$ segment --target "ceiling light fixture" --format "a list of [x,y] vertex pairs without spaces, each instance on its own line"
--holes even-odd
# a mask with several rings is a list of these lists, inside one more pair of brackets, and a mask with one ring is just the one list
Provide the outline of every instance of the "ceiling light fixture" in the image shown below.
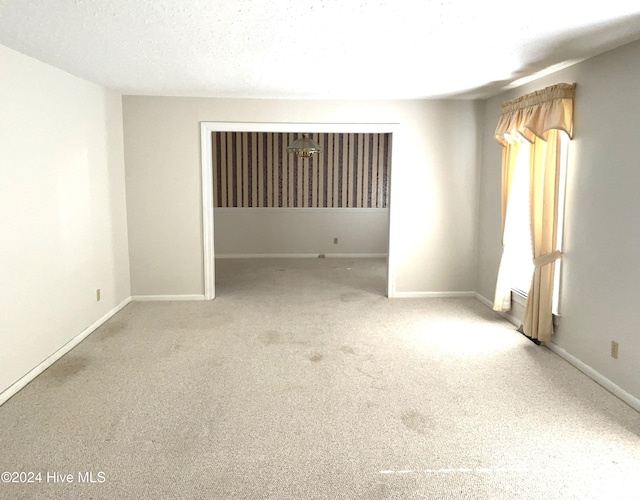
[[296,140],[286,148],[289,153],[294,152],[299,158],[309,158],[315,153],[320,153],[321,149],[318,143],[317,143],[312,139],[307,136],[307,134],[302,134],[302,137]]

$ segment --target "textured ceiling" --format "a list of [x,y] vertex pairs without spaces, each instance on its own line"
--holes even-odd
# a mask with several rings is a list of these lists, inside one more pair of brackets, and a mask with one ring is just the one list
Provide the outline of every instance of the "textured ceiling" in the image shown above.
[[519,80],[549,69],[562,67],[640,38],[640,3],[632,1],[580,2],[540,0],[535,4],[497,0],[131,0],[0,0],[0,43],[86,79],[127,94],[229,97],[238,98],[395,99],[447,97],[487,97]]

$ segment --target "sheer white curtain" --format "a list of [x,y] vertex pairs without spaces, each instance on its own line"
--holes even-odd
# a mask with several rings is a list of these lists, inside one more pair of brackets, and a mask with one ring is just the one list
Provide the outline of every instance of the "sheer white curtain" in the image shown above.
[[512,176],[511,188],[508,197],[508,205],[509,209],[505,215],[502,244],[503,244],[503,252],[496,287],[494,302],[494,309],[500,311],[508,311],[511,307],[511,289],[517,289],[526,294],[529,289],[534,269],[533,260],[529,211],[530,207],[529,198],[529,170],[530,144],[524,140],[519,140]]

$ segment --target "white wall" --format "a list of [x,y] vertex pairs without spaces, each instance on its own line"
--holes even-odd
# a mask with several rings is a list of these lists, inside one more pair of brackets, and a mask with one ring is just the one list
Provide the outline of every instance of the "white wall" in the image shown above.
[[[216,256],[253,255],[297,255],[304,256],[324,254],[357,255],[386,255],[388,248],[388,209],[316,208],[215,208],[214,241]],[[338,238],[338,243],[334,245],[334,238]]]
[[288,101],[124,96],[123,103],[129,237],[131,264],[132,289],[133,295],[157,295],[202,294],[204,289],[201,214],[200,121],[307,123],[400,123],[399,129],[393,138],[393,158],[390,196],[392,225],[391,243],[397,259],[397,290],[403,292],[475,290],[477,196],[476,161],[478,122],[477,104],[469,101]]
[[[0,250],[0,393],[10,386],[93,323],[130,296],[123,155],[121,96],[4,47],[0,46],[0,232],[2,239]],[[97,288],[102,290],[102,301],[96,302]]]
[[[640,398],[640,309],[637,304],[640,293],[640,233],[638,219],[640,215],[640,119],[640,42],[635,42],[568,68],[520,88],[507,92],[485,102],[484,132],[480,196],[478,290],[484,297],[492,299],[500,256],[500,145],[492,138],[500,111],[500,102],[558,82],[577,83],[575,107],[575,139],[571,142],[567,182],[563,272],[561,294],[561,321],[552,342],[604,376],[634,397]],[[620,347],[619,360],[610,357],[610,340],[618,340]]]

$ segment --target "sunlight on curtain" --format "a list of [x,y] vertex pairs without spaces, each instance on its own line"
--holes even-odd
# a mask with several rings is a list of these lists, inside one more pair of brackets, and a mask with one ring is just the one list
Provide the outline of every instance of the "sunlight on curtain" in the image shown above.
[[535,140],[532,149],[530,169],[530,210],[534,264],[534,273],[527,300],[524,322],[524,334],[532,338],[542,341],[548,341],[553,331],[552,312],[555,263],[562,255],[557,245],[558,207],[560,163],[559,130],[549,130],[547,141]]
[[511,180],[508,191],[504,194],[507,198],[509,210],[505,210],[503,228],[503,251],[496,288],[494,303],[494,310],[505,311],[511,310],[511,289],[518,289],[525,295],[529,290],[534,268],[532,251],[531,232],[529,221],[529,170],[530,144],[524,140],[519,140],[511,149],[510,153],[513,163],[508,166],[508,175]]
[[532,247],[530,219],[529,215],[530,207],[529,164],[531,146],[528,142],[523,141],[517,156],[508,212],[503,239],[505,253],[511,255],[509,266],[510,288],[518,290],[526,294],[529,290],[534,269]]
[[[502,114],[495,132],[496,139],[503,145],[502,194],[503,254],[497,279],[494,309],[500,311],[510,310],[510,295],[515,265],[512,253],[517,246],[525,244],[522,236],[515,236],[510,226],[510,221],[521,208],[521,200],[516,203],[512,196],[520,182],[519,172],[529,170],[529,219],[530,223],[533,272],[525,313],[524,331],[529,337],[542,341],[548,341],[553,331],[552,316],[555,262],[563,255],[558,248],[558,222],[561,182],[561,152],[559,136],[561,130],[571,138],[573,134],[573,100],[575,93],[575,84],[558,84],[502,104]],[[525,147],[521,144],[523,140],[531,144]],[[530,272],[525,268],[522,272]]]

